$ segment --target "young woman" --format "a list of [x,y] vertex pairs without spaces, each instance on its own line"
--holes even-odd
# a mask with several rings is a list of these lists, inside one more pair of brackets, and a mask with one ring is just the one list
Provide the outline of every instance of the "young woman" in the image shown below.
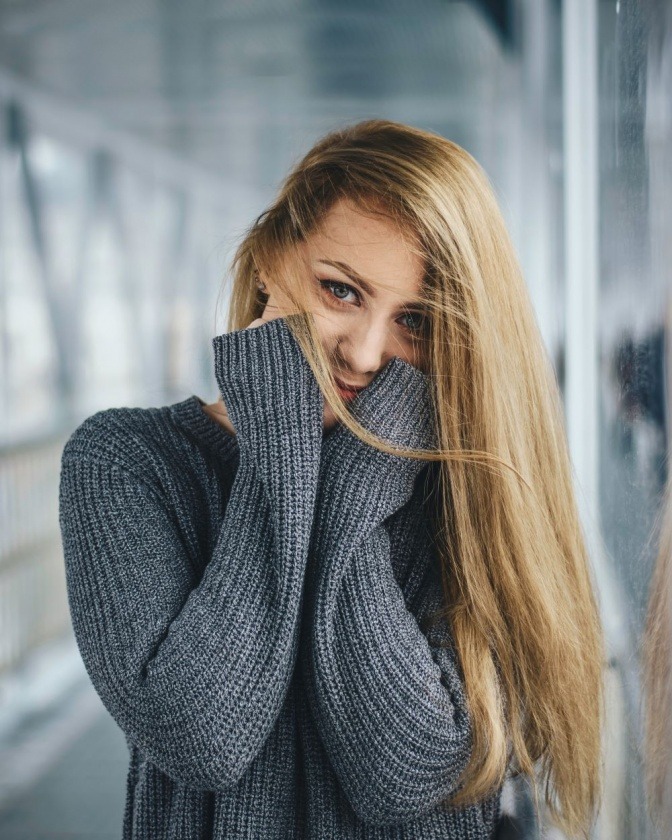
[[87,670],[105,705],[126,735],[131,756],[123,833],[128,838],[492,838],[506,776],[519,772],[543,783],[550,812],[569,836],[587,836],[600,798],[603,642],[587,554],[574,498],[558,389],[502,217],[484,172],[467,152],[440,136],[390,121],[369,120],[328,134],[293,168],[274,203],[251,226],[234,256],[228,332],[213,338],[218,399],[209,405],[197,395],[162,409],[110,408],[86,418],[67,442],[62,459],[60,515],[72,623]]

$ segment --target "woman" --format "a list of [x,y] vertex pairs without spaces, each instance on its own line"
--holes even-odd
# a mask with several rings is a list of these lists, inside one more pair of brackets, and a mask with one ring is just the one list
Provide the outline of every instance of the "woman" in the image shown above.
[[253,223],[234,257],[229,331],[213,339],[219,398],[209,405],[196,395],[163,409],[110,408],[88,417],[73,434],[63,451],[60,512],[71,614],[83,660],[100,697],[127,737],[131,757],[123,838],[350,838],[487,838],[495,836],[503,782],[513,772],[541,778],[550,811],[568,835],[587,837],[599,800],[603,643],[587,554],[575,503],[558,391],[510,241],[487,178],[470,154],[445,138],[398,123],[370,120],[327,134],[293,169],[272,206]]

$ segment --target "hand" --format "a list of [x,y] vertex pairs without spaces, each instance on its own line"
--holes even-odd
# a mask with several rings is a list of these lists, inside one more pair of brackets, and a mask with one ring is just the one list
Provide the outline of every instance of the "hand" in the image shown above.
[[[231,435],[236,436],[236,431],[229,416],[223,398],[220,396],[216,403],[204,406],[204,411],[216,421],[222,425]],[[323,431],[331,428],[337,423],[337,419],[329,403],[325,399],[324,403],[323,424]],[[245,329],[252,329],[263,325],[274,318],[264,317],[270,307],[267,306],[261,317],[256,319],[248,325]],[[279,313],[273,317],[283,317]]]
[[[367,509],[381,520],[392,513],[410,498],[417,475],[430,461],[384,452],[361,440],[341,424],[336,430],[324,439],[321,454],[321,489],[326,507],[333,512],[339,528],[344,526],[339,505],[343,502],[353,510]],[[392,444],[403,448],[426,449],[436,447],[438,441],[433,421],[430,380],[424,372],[398,357],[393,357],[368,386],[352,401],[352,413],[364,426]]]
[[[356,419],[375,434],[402,448],[431,449],[437,445],[436,432],[433,423],[430,378],[423,370],[398,357],[393,357],[351,403],[351,412]],[[347,440],[354,436],[344,425],[328,438],[333,441],[327,448],[338,448],[341,440]]]

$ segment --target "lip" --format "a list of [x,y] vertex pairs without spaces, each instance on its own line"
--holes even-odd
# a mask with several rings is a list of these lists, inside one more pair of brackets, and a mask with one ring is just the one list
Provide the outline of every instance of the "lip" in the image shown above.
[[337,389],[344,400],[348,401],[352,401],[357,397],[359,392],[354,390],[347,390],[337,385]]
[[341,390],[351,393],[357,393],[362,390],[366,386],[354,386],[347,383],[334,376],[335,381],[339,386]]

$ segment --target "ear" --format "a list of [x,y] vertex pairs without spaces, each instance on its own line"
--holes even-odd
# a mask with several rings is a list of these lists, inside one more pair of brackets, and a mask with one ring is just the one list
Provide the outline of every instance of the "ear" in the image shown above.
[[286,294],[284,294],[275,281],[271,279],[269,272],[260,270],[258,274],[259,282],[265,286],[265,291],[261,294],[266,296],[264,309],[260,317],[265,321],[268,321],[284,317],[297,311],[292,305]]
[[263,300],[266,295],[264,308],[260,317],[264,321],[269,321],[283,316],[284,312],[277,304],[276,296],[274,290],[274,286],[270,281],[266,272],[259,271],[255,276],[255,282],[261,284],[265,288],[258,290]]

